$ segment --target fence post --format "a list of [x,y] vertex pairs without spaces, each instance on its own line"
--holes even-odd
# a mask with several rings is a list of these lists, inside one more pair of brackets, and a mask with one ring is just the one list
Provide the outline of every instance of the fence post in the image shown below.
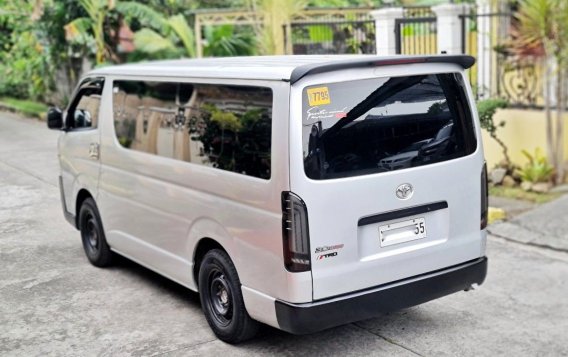
[[432,7],[432,11],[436,14],[437,20],[437,46],[440,53],[444,52],[448,54],[462,54],[462,47],[463,33],[462,22],[459,16],[469,13],[470,5],[468,4],[443,4]]
[[377,55],[396,55],[396,42],[397,40],[395,34],[395,20],[404,16],[404,12],[403,8],[385,8],[377,10],[371,11],[370,15],[375,19],[376,51]]
[[196,44],[196,57],[198,58],[202,58],[203,56],[202,32],[202,31],[199,14],[198,16],[197,13],[194,18],[194,33]]
[[[476,16],[477,32],[477,81],[476,85],[477,91],[477,96],[480,98],[488,98],[494,88],[491,88],[491,76],[495,69],[492,62],[492,56],[493,52],[491,34],[491,27],[492,16],[483,16],[491,13],[491,0],[476,0],[477,14],[482,16]],[[496,78],[498,75],[494,75]]]

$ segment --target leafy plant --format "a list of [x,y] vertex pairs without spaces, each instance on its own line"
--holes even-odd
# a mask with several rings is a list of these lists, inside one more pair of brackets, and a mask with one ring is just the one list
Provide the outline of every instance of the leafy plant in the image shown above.
[[547,158],[542,153],[541,148],[536,148],[534,154],[531,154],[525,150],[522,150],[522,154],[528,159],[528,163],[521,169],[517,171],[523,182],[537,183],[542,182],[549,182],[551,179],[554,172],[554,167],[548,163]]
[[203,146],[203,154],[214,167],[237,172],[242,172],[259,177],[265,177],[269,174],[270,160],[265,148],[270,147],[270,116],[266,109],[252,108],[241,114],[224,111],[211,104],[203,104],[203,110],[200,116],[191,118],[189,125],[189,132],[195,136],[191,140],[202,142]]
[[53,67],[50,62],[44,35],[38,30],[37,21],[41,14],[41,6],[30,0],[24,1],[8,0],[0,1],[0,58],[0,95],[19,98],[44,99],[44,95],[52,86],[54,81],[51,75]]
[[217,123],[222,130],[229,130],[233,132],[238,133],[241,128],[242,128],[242,124],[237,117],[233,112],[216,110],[211,113],[211,121]]
[[477,102],[477,107],[481,128],[485,129],[494,140],[498,143],[501,148],[507,167],[511,166],[511,161],[508,153],[508,149],[504,142],[497,136],[497,131],[499,127],[504,127],[506,122],[502,121],[497,124],[494,121],[494,115],[498,109],[506,108],[508,106],[508,102],[502,99],[485,99]]
[[44,0],[43,13],[41,16],[34,24],[36,34],[45,48],[50,71],[47,75],[47,80],[49,84],[49,91],[43,94],[44,100],[64,106],[68,100],[77,81],[80,77],[83,71],[84,59],[94,54],[92,45],[82,45],[78,43],[70,43],[66,38],[65,26],[74,19],[86,16],[87,15],[83,7],[77,2],[69,2],[53,1],[49,3]]
[[143,28],[135,34],[135,43],[142,52],[153,53],[161,51],[169,51],[179,56],[179,47],[184,48],[186,55],[195,56],[195,47],[193,33],[183,14],[167,17],[150,6],[133,1],[107,0],[78,0],[87,16],[76,18],[65,26],[67,40],[71,43],[93,48],[95,52],[95,61],[98,66],[108,61],[119,62],[120,60],[116,52],[119,40],[118,36],[120,27],[126,22],[136,21]]
[[134,43],[138,50],[150,54],[156,54],[160,52],[170,53],[172,57],[195,57],[196,53],[194,33],[183,14],[179,14],[166,18],[162,18],[153,22],[154,29],[148,28],[144,28],[136,32],[134,38]]
[[255,24],[254,29],[256,35],[258,48],[259,53],[265,55],[284,54],[285,49],[283,25],[289,24],[293,16],[305,8],[307,4],[307,0],[249,0],[249,10],[261,15],[263,19],[262,23]]
[[68,40],[78,43],[86,45],[90,43],[94,44],[95,50],[95,57],[97,65],[103,63],[108,56],[108,51],[106,47],[104,35],[104,24],[109,12],[114,6],[114,1],[106,0],[79,0],[79,2],[87,14],[87,16],[74,19],[65,27]]
[[205,44],[203,50],[204,55],[208,57],[227,56],[237,56],[252,55],[254,54],[255,40],[252,34],[244,29],[238,32],[235,31],[235,26],[228,24],[229,25],[213,26],[208,26],[204,28]]

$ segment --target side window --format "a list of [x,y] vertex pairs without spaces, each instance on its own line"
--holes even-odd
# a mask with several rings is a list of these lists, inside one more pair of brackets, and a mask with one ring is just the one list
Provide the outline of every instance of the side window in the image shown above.
[[67,112],[67,126],[73,128],[79,129],[90,128],[97,128],[100,104],[103,85],[103,81],[99,79],[89,80],[84,81],[80,86],[78,91],[73,100]]
[[180,83],[168,82],[116,81],[113,85],[113,106],[115,129],[117,138],[121,145],[127,148],[265,179],[270,178],[271,148],[272,90],[264,87]]

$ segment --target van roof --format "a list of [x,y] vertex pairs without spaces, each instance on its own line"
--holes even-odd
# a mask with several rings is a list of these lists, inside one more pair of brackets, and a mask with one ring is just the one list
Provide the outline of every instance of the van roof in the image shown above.
[[307,75],[343,69],[391,65],[397,65],[419,63],[455,63],[466,69],[472,66],[475,62],[474,57],[463,55],[402,56],[348,55],[290,55],[288,56],[262,56],[240,57],[210,58],[155,61],[104,67],[96,69],[90,72],[91,75],[133,75],[177,77],[183,76],[194,77],[244,79],[280,80],[294,83]]

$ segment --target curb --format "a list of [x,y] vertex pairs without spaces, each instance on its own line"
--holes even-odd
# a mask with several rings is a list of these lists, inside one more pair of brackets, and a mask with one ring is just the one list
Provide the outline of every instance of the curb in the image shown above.
[[36,119],[45,122],[47,113],[42,113],[38,115],[31,115],[27,113],[22,112],[13,107],[6,104],[2,102],[0,102],[0,111],[3,111],[17,114],[25,117],[28,118]]

